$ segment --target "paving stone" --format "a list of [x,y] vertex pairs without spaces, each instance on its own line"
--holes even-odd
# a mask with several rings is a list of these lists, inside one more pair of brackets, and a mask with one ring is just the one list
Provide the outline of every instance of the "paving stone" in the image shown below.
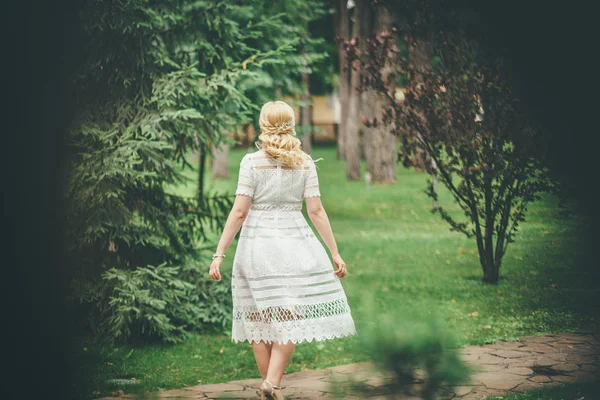
[[527,381],[526,382],[519,384],[516,388],[512,389],[516,392],[525,392],[537,389],[543,388],[544,386],[542,383]]
[[185,390],[168,390],[170,391],[161,392],[156,395],[158,399],[174,398],[187,399],[200,399],[205,397],[201,394]]
[[580,370],[576,371],[568,372],[568,375],[573,378],[574,381],[587,380],[596,380],[600,379],[600,378],[596,372],[590,371],[583,371]]
[[380,377],[372,377],[363,382],[364,384],[376,387],[384,386],[390,382],[389,379],[387,379]]
[[524,379],[522,376],[505,372],[485,372],[481,373],[473,374],[473,380],[483,382],[487,380],[513,380]]
[[566,340],[570,339],[575,340],[579,340],[582,338],[588,336],[577,333],[567,332],[562,332],[557,335],[558,336],[562,339],[560,340]]
[[578,370],[580,368],[575,364],[558,364],[552,366],[552,369],[565,372]]
[[526,368],[530,368],[536,365],[537,360],[533,359],[526,359],[514,360],[515,362],[508,364],[512,367],[520,368],[522,367]]
[[553,382],[564,383],[573,382],[574,380],[573,376],[567,375],[556,375],[551,378]]
[[483,364],[496,364],[500,363],[503,359],[503,358],[489,354],[483,354],[478,358],[478,363]]
[[551,366],[561,363],[558,361],[550,358],[544,357],[542,357],[534,361],[535,366],[536,365],[543,366]]
[[513,368],[507,368],[506,371],[508,373],[518,375],[533,375],[534,371],[532,369],[524,367],[515,367]]
[[470,393],[460,398],[462,400],[486,399],[488,397],[504,394],[503,390],[494,389],[483,387],[477,387]]
[[527,345],[526,344],[518,341],[517,341],[513,342],[501,342],[485,346],[493,349],[502,350],[512,350],[519,349]]
[[486,380],[484,383],[487,388],[492,389],[508,390],[512,389],[516,387],[524,381],[520,379],[519,380],[489,379],[491,380]]
[[324,376],[321,381],[328,382],[341,383],[352,380],[351,379],[351,375],[339,374],[341,375],[331,374],[333,375]]
[[577,346],[573,348],[570,352],[571,353],[586,355],[597,355],[600,353],[600,349],[597,348],[592,346],[586,346]]
[[357,372],[358,368],[352,364],[347,364],[349,365],[344,365],[333,367],[327,368],[331,371],[333,371],[337,373],[352,374]]
[[473,386],[454,386],[452,388],[454,392],[457,397],[461,397],[466,395],[472,392],[474,388]]
[[210,399],[256,399],[260,398],[259,390],[252,390],[225,392],[207,393],[207,397]]
[[507,365],[501,364],[484,364],[480,366],[476,366],[481,368],[481,372],[498,372],[507,371]]
[[228,383],[236,384],[244,386],[252,386],[252,387],[256,386],[257,388],[261,386],[262,380],[260,379],[245,379],[243,380],[237,380],[231,381]]
[[493,350],[492,349],[488,347],[476,346],[470,346],[472,347],[463,348],[458,350],[459,353],[464,354],[483,354],[488,353]]
[[372,371],[362,371],[352,375],[352,379],[355,381],[363,382],[371,378],[375,375]]
[[[302,379],[310,377],[310,378],[319,376],[323,376],[325,375],[323,371],[317,370],[303,370],[305,371],[300,371],[287,374],[285,374],[282,380],[285,379]],[[346,367],[346,369],[356,368],[355,367],[349,367],[348,365],[344,365],[339,367],[333,367],[343,369],[340,367]],[[354,365],[350,364],[350,366]]]
[[330,382],[312,379],[300,379],[298,380],[289,380],[289,381],[282,390],[287,389],[292,390],[306,388],[307,390],[324,392],[329,391],[331,387]]
[[528,354],[520,351],[510,350],[495,350],[497,351],[492,351],[490,354],[498,356],[504,358],[519,358],[528,356]]
[[481,355],[482,354],[461,354],[460,356],[464,361],[469,362],[473,362],[479,359]]
[[519,348],[519,351],[523,351],[541,353],[555,352],[554,347],[547,344],[541,343],[529,343],[524,346]]
[[310,390],[306,388],[291,388],[287,390],[281,392],[286,396],[294,399],[307,398],[317,399],[322,397],[323,392],[314,390]]
[[530,378],[529,379],[534,382],[541,383],[545,383],[553,381],[547,376],[541,375],[537,375]]
[[585,355],[577,354],[569,354],[566,356],[566,360],[570,363],[581,364],[594,364],[597,360],[598,359],[594,356]]
[[[520,341],[524,343],[545,343],[552,342],[552,337],[548,336],[533,336],[529,337],[522,337]],[[555,341],[557,340],[559,339],[555,339]]]
[[581,368],[582,371],[590,372],[594,372],[598,370],[598,366],[596,365],[583,365]]

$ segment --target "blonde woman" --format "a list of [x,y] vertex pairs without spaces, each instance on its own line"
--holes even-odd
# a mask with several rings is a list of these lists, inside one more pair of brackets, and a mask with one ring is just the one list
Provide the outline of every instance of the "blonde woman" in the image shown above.
[[[215,280],[221,280],[220,266],[226,251],[241,227],[241,231],[233,263],[232,278],[233,313],[232,342],[247,341],[251,344],[262,380],[261,391],[262,398],[282,399],[281,380],[297,343],[338,338],[357,334],[346,295],[340,281],[347,273],[347,267],[339,253],[326,212],[321,202],[317,172],[313,159],[302,151],[300,140],[296,137],[293,109],[284,101],[267,102],[261,109],[258,151],[245,155],[241,162],[235,202],[229,215],[210,267],[210,276]],[[308,215],[329,250],[335,269],[325,249],[312,230],[301,212],[304,199]]]

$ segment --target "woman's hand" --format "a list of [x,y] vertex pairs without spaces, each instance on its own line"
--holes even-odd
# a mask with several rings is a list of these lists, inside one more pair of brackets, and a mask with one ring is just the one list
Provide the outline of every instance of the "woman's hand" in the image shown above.
[[220,267],[223,260],[223,258],[222,257],[218,257],[214,259],[213,258],[212,264],[211,262],[209,274],[213,280],[217,281],[221,281]]
[[342,278],[347,275],[347,271],[345,262],[343,260],[339,254],[332,255],[332,259],[337,269],[335,273],[337,277]]

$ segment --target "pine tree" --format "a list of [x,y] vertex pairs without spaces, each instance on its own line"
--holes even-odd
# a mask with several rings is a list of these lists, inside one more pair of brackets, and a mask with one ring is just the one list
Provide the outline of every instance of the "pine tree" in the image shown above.
[[254,45],[265,33],[264,25],[276,24],[280,17],[260,13],[259,1],[215,2],[119,0],[110,2],[87,0],[80,18],[82,39],[89,50],[85,65],[74,81],[79,109],[69,135],[69,178],[65,193],[68,217],[65,239],[68,245],[66,261],[73,276],[74,298],[90,311],[86,324],[100,338],[113,341],[137,338],[158,338],[170,342],[180,341],[191,329],[202,330],[226,325],[229,321],[230,294],[227,282],[215,285],[207,275],[208,258],[196,245],[207,241],[207,230],[221,227],[231,204],[232,196],[205,192],[201,199],[179,196],[171,188],[185,181],[181,166],[188,166],[186,155],[223,142],[222,132],[249,118],[252,111],[252,102],[240,87],[240,81],[254,79],[293,47],[281,41],[280,46],[267,49]]

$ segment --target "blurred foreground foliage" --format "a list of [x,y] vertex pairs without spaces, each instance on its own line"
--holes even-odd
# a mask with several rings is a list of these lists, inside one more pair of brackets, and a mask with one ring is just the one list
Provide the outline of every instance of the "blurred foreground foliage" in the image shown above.
[[453,335],[441,319],[429,315],[425,316],[402,308],[397,308],[393,312],[381,313],[373,312],[358,317],[370,321],[367,329],[363,329],[359,334],[360,348],[374,364],[376,369],[384,374],[386,381],[382,386],[373,386],[354,382],[353,389],[367,396],[387,396],[391,398],[403,398],[407,395],[415,395],[427,400],[433,399],[444,390],[444,386],[457,385],[467,380],[471,372],[470,367],[463,361],[458,352],[458,345]]

